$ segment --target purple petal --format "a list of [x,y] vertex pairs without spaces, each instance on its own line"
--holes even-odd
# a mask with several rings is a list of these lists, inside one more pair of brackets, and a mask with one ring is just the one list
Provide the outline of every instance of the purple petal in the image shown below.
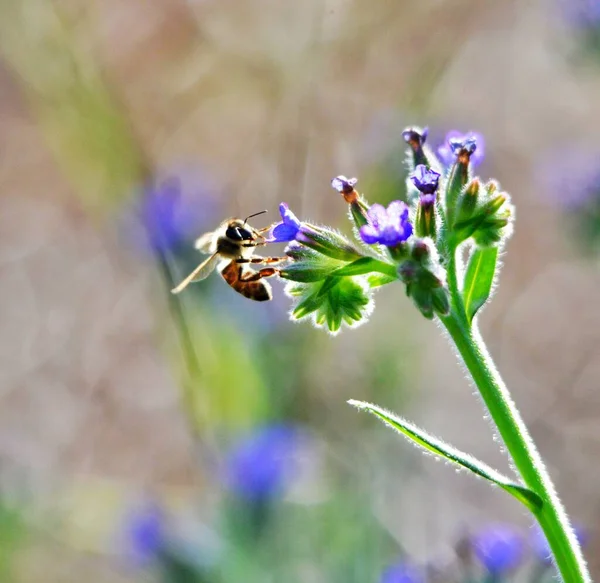
[[394,201],[389,204],[387,211],[388,220],[392,223],[396,223],[396,217],[400,221],[404,221],[408,219],[409,207],[402,201]]
[[362,240],[368,244],[374,244],[379,242],[379,233],[373,225],[368,224],[361,227],[359,232]]
[[267,240],[269,242],[288,242],[294,240],[299,230],[296,226],[288,224],[283,222],[278,224],[271,229],[270,236]]
[[382,205],[378,204],[373,204],[367,212],[367,217],[371,225],[372,225],[377,229],[384,228],[388,221],[387,210]]
[[336,190],[341,193],[352,190],[357,183],[358,182],[357,178],[348,178],[342,175],[335,177],[331,182],[331,186]]
[[287,225],[295,227],[296,229],[300,229],[301,224],[300,220],[296,216],[289,208],[289,206],[285,203],[281,203],[279,207],[280,212],[283,222]]

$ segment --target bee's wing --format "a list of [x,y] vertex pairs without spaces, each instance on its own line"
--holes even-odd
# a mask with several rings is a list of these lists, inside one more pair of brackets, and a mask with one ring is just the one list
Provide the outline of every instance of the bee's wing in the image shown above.
[[219,255],[216,252],[202,263],[177,286],[171,290],[173,294],[178,294],[192,282],[203,280],[210,275],[217,265],[219,261]]
[[207,232],[201,236],[196,240],[194,245],[196,249],[203,253],[210,253],[214,251],[212,248],[213,241],[215,237],[215,232]]

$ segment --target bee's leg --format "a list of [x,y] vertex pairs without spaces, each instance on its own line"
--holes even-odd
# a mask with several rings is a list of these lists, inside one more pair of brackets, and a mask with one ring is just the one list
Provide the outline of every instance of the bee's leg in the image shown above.
[[245,282],[249,282],[258,281],[264,278],[275,276],[279,273],[279,270],[275,268],[264,268],[257,271],[252,271],[245,273],[240,274],[239,280]]
[[279,263],[285,261],[289,259],[288,257],[253,257],[249,258],[243,258],[235,259],[236,263],[243,264],[272,264]]

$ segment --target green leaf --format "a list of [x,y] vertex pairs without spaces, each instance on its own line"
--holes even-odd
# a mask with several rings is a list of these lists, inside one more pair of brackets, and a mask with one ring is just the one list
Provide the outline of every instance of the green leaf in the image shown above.
[[516,484],[496,470],[472,456],[457,449],[417,427],[405,420],[377,406],[361,401],[351,400],[347,402],[361,410],[365,410],[377,416],[385,423],[424,449],[468,470],[496,485],[509,493],[526,506],[535,514],[539,513],[543,505],[543,501],[538,494],[521,485]]
[[382,273],[390,277],[397,278],[397,269],[394,265],[380,261],[370,257],[362,257],[332,272],[331,275],[338,277],[349,276],[362,275],[374,272]]
[[343,323],[352,327],[366,320],[371,312],[373,303],[370,290],[363,277],[328,277],[324,281],[301,284],[288,284],[287,293],[294,296],[298,302],[292,313],[293,318],[298,320],[311,316],[316,326],[325,327],[334,334],[339,331]]
[[477,248],[472,251],[464,278],[463,293],[463,297],[465,309],[470,323],[478,311],[485,303],[489,297],[491,292],[497,265],[498,251],[498,247],[490,247],[486,248]]

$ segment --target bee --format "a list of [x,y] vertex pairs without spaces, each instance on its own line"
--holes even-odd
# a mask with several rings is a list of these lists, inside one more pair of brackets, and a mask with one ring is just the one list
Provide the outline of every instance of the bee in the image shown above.
[[256,230],[247,223],[248,219],[268,212],[262,211],[247,217],[244,221],[234,218],[224,221],[217,230],[206,233],[197,239],[195,243],[195,248],[204,253],[211,255],[204,261],[178,285],[171,292],[177,294],[184,290],[190,283],[204,280],[219,266],[220,272],[225,281],[237,292],[249,299],[256,301],[267,301],[272,299],[272,288],[264,279],[277,275],[278,269],[271,267],[264,267],[255,272],[249,265],[271,265],[287,260],[287,257],[253,257],[255,247],[267,244],[264,234],[269,230],[271,226]]

